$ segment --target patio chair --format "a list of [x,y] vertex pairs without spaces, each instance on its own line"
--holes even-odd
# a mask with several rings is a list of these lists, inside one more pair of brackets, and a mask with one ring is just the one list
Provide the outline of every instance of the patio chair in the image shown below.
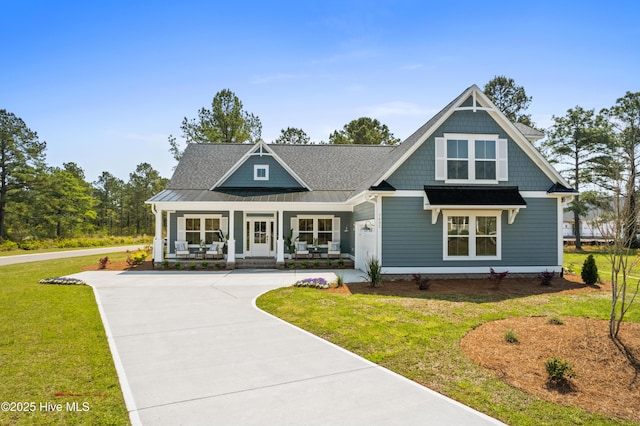
[[190,253],[187,241],[175,241],[175,250],[176,258],[183,257],[187,258],[187,260],[190,256]]
[[219,259],[223,257],[222,244],[218,243],[212,243],[207,249],[205,253],[205,259],[210,257],[213,259]]
[[334,257],[339,258],[341,253],[340,248],[340,242],[329,241],[328,244],[327,253],[327,257],[330,258]]
[[309,252],[307,242],[296,242],[295,245],[295,257],[297,260],[298,256],[304,256],[308,257],[309,256]]

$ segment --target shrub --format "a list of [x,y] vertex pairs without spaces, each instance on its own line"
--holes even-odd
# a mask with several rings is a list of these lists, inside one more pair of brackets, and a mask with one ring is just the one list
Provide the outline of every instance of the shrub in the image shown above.
[[576,377],[569,362],[554,357],[545,361],[545,365],[548,376],[549,381],[554,384],[557,384],[561,382],[565,381],[569,378]]
[[162,269],[168,269],[169,267],[169,261],[165,259],[165,260],[162,261],[161,265]]
[[308,261],[304,260],[301,263],[301,269],[306,269],[308,266]]
[[495,271],[491,266],[490,270],[490,274],[489,276],[490,280],[496,281],[495,282],[495,289],[499,289],[502,280],[507,276],[508,272],[508,271],[499,272],[495,272]]
[[563,325],[564,323],[563,319],[559,317],[555,316],[549,319],[549,323],[553,325]]
[[345,264],[344,260],[343,259],[339,259],[338,262],[338,267],[340,268],[344,268]]
[[300,280],[293,284],[293,286],[298,287],[307,287],[321,289],[328,289],[329,285],[324,278],[309,278]]
[[22,241],[19,243],[19,247],[24,250],[35,250],[43,247],[43,244],[39,240],[31,238],[26,238],[26,239]]
[[551,282],[555,275],[555,272],[550,272],[546,270],[544,272],[540,273],[539,277],[541,281],[541,285],[546,286],[550,286]]
[[189,266],[190,271],[191,270],[195,270],[197,266],[195,262],[191,262]]
[[0,244],[0,251],[10,251],[19,249],[19,245],[13,241],[7,240]]
[[382,279],[381,266],[377,258],[372,257],[368,259],[366,267],[365,274],[364,278],[369,282],[371,287],[374,288],[382,283]]
[[208,262],[206,261],[202,261],[200,264],[203,269],[207,269],[208,267]]
[[328,259],[325,264],[327,268],[331,268],[333,264],[331,260],[329,259]]
[[343,287],[344,283],[344,279],[342,275],[337,275],[336,280],[336,285],[338,288]]
[[128,253],[126,261],[129,266],[134,266],[142,264],[146,259],[148,255],[147,251],[140,250],[132,254],[133,253]]
[[429,290],[431,284],[429,279],[427,277],[423,277],[419,274],[412,274],[412,279],[418,286],[419,290],[420,290],[424,291]]
[[581,277],[584,283],[588,285],[594,285],[598,280],[598,271],[596,263],[594,258],[591,253],[584,261],[581,273]]
[[220,270],[222,266],[220,262],[216,262],[214,266],[215,268],[219,270],[219,268]]
[[320,261],[317,259],[316,258],[313,262],[313,266],[316,268],[318,268],[320,265]]
[[102,269],[106,269],[107,264],[109,261],[108,255],[99,259],[99,264],[98,268],[102,270]]
[[181,270],[183,269],[183,265],[179,262],[175,262],[174,265],[175,269],[177,270]]
[[288,264],[289,269],[293,269],[295,268],[295,264],[294,261],[290,261]]
[[508,329],[505,333],[504,337],[506,342],[509,343],[519,343],[519,341],[517,337],[517,335],[514,330],[510,329]]

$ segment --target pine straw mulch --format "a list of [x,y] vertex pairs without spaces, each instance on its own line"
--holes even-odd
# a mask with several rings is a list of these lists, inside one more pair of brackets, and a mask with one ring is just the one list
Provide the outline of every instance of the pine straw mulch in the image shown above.
[[[486,323],[469,332],[461,341],[461,349],[472,361],[488,370],[499,379],[534,396],[562,405],[577,407],[592,413],[598,413],[617,418],[640,422],[640,380],[639,373],[610,339],[608,333],[608,321],[588,318],[562,317],[563,325],[551,324],[548,317],[515,317]],[[485,279],[432,280],[429,291],[419,291],[414,281],[396,281],[386,282],[380,288],[371,288],[368,283],[350,283],[340,288],[333,288],[327,291],[337,293],[352,294],[356,293],[411,297],[423,296],[427,294],[474,296],[485,295],[497,300],[541,294],[575,294],[587,292],[610,292],[610,284],[585,286],[576,275],[553,278],[552,286],[540,286],[539,280],[528,278],[505,278],[497,290],[493,281]],[[544,362],[552,356],[571,363],[575,377],[559,385],[549,384]],[[640,358],[640,323],[623,323],[620,333],[621,339],[636,358]],[[506,330],[514,330],[519,343],[506,343],[505,336]]]
[[129,266],[125,260],[113,261],[109,260],[106,265],[105,269],[100,269],[98,263],[87,265],[82,268],[83,271],[91,271],[100,270],[117,271],[140,270],[153,270],[151,265],[151,261],[144,261],[142,264],[134,266]]

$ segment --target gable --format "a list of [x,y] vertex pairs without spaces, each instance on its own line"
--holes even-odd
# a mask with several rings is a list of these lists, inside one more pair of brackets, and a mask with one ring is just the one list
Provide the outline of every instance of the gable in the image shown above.
[[442,137],[446,134],[460,133],[475,134],[491,134],[507,140],[508,166],[508,180],[499,182],[498,185],[518,186],[521,190],[534,191],[545,191],[554,183],[486,111],[462,110],[464,111],[456,111],[425,140],[386,180],[390,184],[398,190],[417,190],[422,189],[424,185],[438,185],[444,182],[435,180],[435,155],[436,138]]
[[[433,148],[435,143],[434,134],[439,131],[442,137],[444,132],[442,127],[463,116],[465,120],[459,120],[460,127],[456,129],[447,129],[447,132],[458,134],[465,132],[476,136],[490,128],[497,129],[497,133],[492,133],[492,138],[503,138],[507,143],[496,141],[496,149],[508,147],[508,153],[501,152],[500,157],[493,160],[503,161],[507,158],[506,164],[502,163],[500,178],[491,183],[499,184],[515,184],[511,179],[518,180],[517,175],[504,175],[504,166],[508,169],[525,166],[523,173],[535,176],[535,183],[527,180],[528,188],[535,190],[547,190],[549,186],[558,183],[565,187],[571,186],[548,162],[517,127],[507,119],[477,86],[473,84],[397,147],[395,152],[361,185],[353,192],[352,198],[385,180],[398,189],[408,188],[416,189],[420,186],[417,181],[421,179],[434,179],[435,169],[426,178],[422,171],[425,168],[432,167],[436,152],[418,153],[426,145]],[[469,153],[469,169],[481,162]],[[412,180],[408,170],[399,171],[402,168],[413,168],[415,182],[408,184],[405,180]],[[455,183],[468,179],[468,183],[480,183],[462,175]],[[467,144],[470,153],[473,148],[469,139]],[[512,152],[517,158],[512,166]],[[546,188],[542,187],[542,181],[547,184]],[[414,155],[419,158],[413,160]]]
[[[304,188],[276,159],[269,155],[252,155],[245,160],[228,178],[217,187],[221,188],[252,188],[256,187],[271,188],[303,189]],[[259,169],[266,170],[266,173],[260,174]]]

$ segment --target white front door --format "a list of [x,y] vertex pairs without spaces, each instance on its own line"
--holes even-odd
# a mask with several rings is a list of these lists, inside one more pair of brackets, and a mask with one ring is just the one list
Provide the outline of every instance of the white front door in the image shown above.
[[273,220],[268,220],[261,219],[257,220],[251,220],[249,225],[250,233],[249,240],[251,256],[258,257],[266,257],[270,255],[273,235]]

